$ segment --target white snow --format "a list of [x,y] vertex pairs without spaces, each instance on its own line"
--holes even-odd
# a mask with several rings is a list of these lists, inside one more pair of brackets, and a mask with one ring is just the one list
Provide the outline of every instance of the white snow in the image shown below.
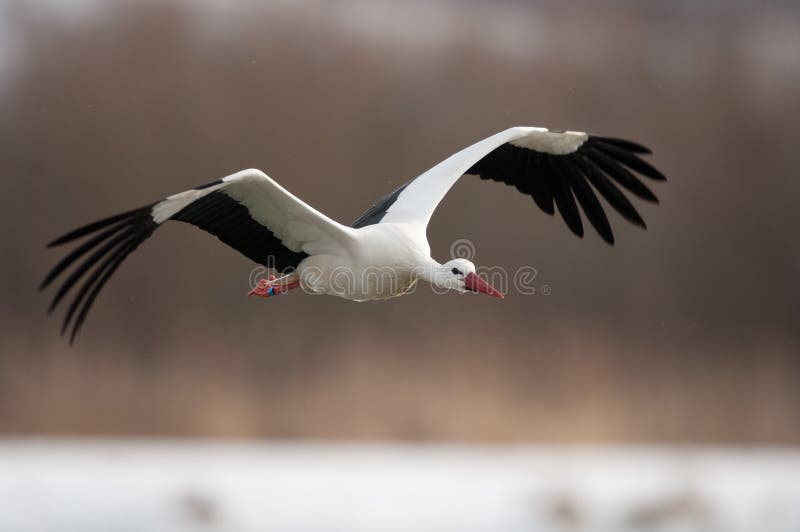
[[26,440],[0,440],[0,531],[16,532],[238,531],[481,532],[696,530],[776,532],[800,530],[800,451],[785,449],[571,447],[301,443],[239,443],[131,440],[125,441]]

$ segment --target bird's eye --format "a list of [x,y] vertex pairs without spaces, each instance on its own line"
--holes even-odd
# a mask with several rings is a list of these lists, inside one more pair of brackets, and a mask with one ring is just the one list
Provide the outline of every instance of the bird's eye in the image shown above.
[[456,268],[452,268],[451,272],[455,275],[464,275]]

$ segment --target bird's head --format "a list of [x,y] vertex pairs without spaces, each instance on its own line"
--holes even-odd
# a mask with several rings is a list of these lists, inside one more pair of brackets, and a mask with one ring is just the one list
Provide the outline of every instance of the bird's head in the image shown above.
[[477,292],[504,299],[503,294],[488,283],[477,274],[475,265],[471,261],[461,258],[457,258],[444,263],[442,266],[440,275],[438,275],[436,284],[441,287],[463,292]]

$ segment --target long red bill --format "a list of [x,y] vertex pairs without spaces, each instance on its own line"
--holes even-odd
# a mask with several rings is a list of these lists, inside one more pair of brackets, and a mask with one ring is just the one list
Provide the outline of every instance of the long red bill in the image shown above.
[[502,299],[504,299],[504,295],[475,273],[470,273],[464,278],[465,287],[469,290],[485,294]]

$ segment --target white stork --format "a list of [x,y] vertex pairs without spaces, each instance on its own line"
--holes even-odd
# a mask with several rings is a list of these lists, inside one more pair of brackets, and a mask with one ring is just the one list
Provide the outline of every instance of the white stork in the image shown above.
[[[440,201],[463,174],[478,175],[481,179],[503,182],[532,197],[541,210],[552,215],[557,209],[574,235],[584,236],[579,206],[602,239],[613,245],[613,233],[595,190],[627,220],[644,229],[645,223],[617,184],[642,199],[657,203],[657,198],[631,171],[656,180],[665,180],[664,175],[637,156],[651,151],[635,142],[571,131],[556,131],[534,127],[516,127],[497,133],[458,152],[378,201],[350,226],[336,222],[296,197],[258,169],[244,170],[208,184],[167,197],[161,201],[83,226],[52,241],[48,248],[83,238],[87,239],[55,265],[40,285],[42,290],[73,264],[78,264],[59,288],[50,307],[51,312],[79,281],[84,278],[64,318],[62,334],[72,325],[70,343],[74,339],[101,289],[125,258],[166,221],[173,220],[189,223],[207,231],[252,260],[284,275],[262,280],[250,294],[269,297],[300,287],[312,293],[330,294],[356,301],[382,299],[405,294],[420,279],[447,290],[478,292],[502,298],[502,294],[477,275],[474,264],[460,257],[441,264],[432,258],[426,235],[427,224]],[[370,271],[392,272],[392,283],[380,275],[369,275]]]

